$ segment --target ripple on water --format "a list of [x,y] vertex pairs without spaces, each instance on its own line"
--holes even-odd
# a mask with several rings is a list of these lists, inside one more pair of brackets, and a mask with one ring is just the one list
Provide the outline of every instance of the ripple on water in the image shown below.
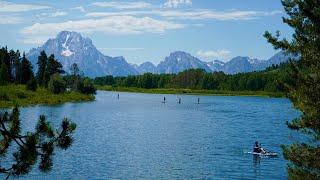
[[[197,96],[184,95],[163,95],[128,93],[120,93],[120,99],[116,99],[118,92],[104,92],[98,91],[95,102],[83,103],[71,103],[54,106],[38,106],[22,108],[21,110],[23,129],[32,130],[39,115],[45,113],[56,126],[63,117],[70,117],[78,126],[75,136],[75,141],[72,147],[66,151],[56,151],[53,170],[47,174],[41,174],[36,168],[27,176],[21,179],[154,179],[287,179],[286,162],[281,155],[277,158],[266,158],[254,159],[251,154],[243,153],[250,151],[255,140],[260,140],[263,146],[270,150],[281,153],[279,145],[289,143],[289,132],[285,124],[285,120],[291,120],[300,114],[292,108],[291,103],[285,99],[250,97],[206,96],[201,96],[201,104],[196,104]],[[167,103],[161,103],[163,96],[166,96]],[[177,103],[177,98],[181,96],[182,104]]]

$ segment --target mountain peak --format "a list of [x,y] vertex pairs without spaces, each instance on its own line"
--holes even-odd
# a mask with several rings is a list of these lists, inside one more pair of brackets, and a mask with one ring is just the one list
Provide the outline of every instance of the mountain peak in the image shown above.
[[60,32],[56,35],[59,36],[61,36],[67,34],[73,34],[71,33],[76,34],[80,34],[78,33],[73,31],[69,31],[65,30]]
[[173,57],[184,56],[182,57],[189,56],[191,57],[191,54],[188,53],[183,51],[173,51],[175,52],[171,52],[169,56]]
[[195,57],[190,54],[183,51],[177,51],[170,53],[171,54],[167,57],[166,57],[164,61],[160,62],[157,68],[158,68],[158,72],[163,73],[176,73],[189,69],[199,69],[197,68],[203,69],[208,72],[210,72],[211,71],[207,64]]
[[69,69],[73,63],[77,63],[79,67],[84,73],[87,76],[94,77],[109,74],[120,76],[124,76],[130,74],[137,74],[137,71],[125,61],[124,57],[114,57],[116,58],[106,56],[96,49],[96,47],[92,44],[92,40],[88,38],[82,36],[80,33],[68,31],[62,31],[54,38],[49,40],[42,46],[36,49],[31,49],[27,55],[27,56],[35,67],[36,65],[37,59],[41,51],[44,50],[48,54],[54,54],[57,59],[61,62],[65,71],[69,73]]
[[145,62],[141,64],[136,68],[140,74],[143,74],[149,72],[153,73],[157,73],[157,67],[152,63],[148,61],[146,62]]

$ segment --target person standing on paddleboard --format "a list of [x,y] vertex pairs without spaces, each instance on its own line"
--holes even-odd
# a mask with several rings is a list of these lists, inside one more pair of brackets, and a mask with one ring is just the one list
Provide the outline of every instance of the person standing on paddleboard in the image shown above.
[[254,146],[253,151],[255,153],[266,153],[266,151],[260,146],[258,141],[256,141]]

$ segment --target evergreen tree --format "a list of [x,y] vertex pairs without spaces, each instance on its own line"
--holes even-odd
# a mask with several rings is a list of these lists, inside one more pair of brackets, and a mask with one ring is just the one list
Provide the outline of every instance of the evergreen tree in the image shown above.
[[9,81],[8,70],[7,66],[3,61],[0,68],[0,85],[4,85],[8,83]]
[[14,68],[14,81],[16,84],[20,84],[21,82],[21,66],[20,57],[20,53],[18,50],[15,54],[15,58],[13,63],[15,64],[13,64]]
[[72,90],[77,90],[80,82],[80,71],[78,65],[75,63],[73,63],[70,68],[71,78],[70,77],[71,82],[69,82]]
[[14,108],[11,113],[7,112],[0,114],[0,157],[4,157],[9,152],[16,150],[13,154],[14,158],[10,166],[5,166],[1,162],[0,169],[0,173],[6,174],[8,179],[10,175],[17,176],[23,175],[29,173],[33,166],[38,162],[40,171],[47,172],[51,170],[53,164],[52,157],[56,148],[66,149],[70,147],[73,141],[72,135],[77,126],[66,118],[62,121],[59,129],[55,130],[53,128],[44,115],[40,116],[34,132],[29,132],[25,134],[21,134],[21,122],[19,118],[20,114],[18,108]]
[[11,68],[12,70],[11,66],[12,67],[9,54],[7,47],[5,47],[5,54],[3,62],[3,64],[4,62],[7,68],[7,74],[10,81],[12,77],[11,76]]
[[25,54],[24,52],[23,55],[21,62],[21,82],[22,84],[26,84],[31,78],[33,75],[32,66],[29,60],[26,59]]
[[302,113],[301,117],[287,123],[290,129],[296,130],[309,136],[310,138],[295,143],[289,146],[283,146],[284,152],[284,157],[290,161],[288,168],[289,178],[292,179],[320,179],[320,93],[320,0],[281,0],[288,17],[283,17],[283,22],[294,29],[293,39],[291,40],[284,39],[280,40],[280,34],[278,31],[275,36],[268,32],[265,33],[265,36],[268,40],[276,49],[280,49],[298,56],[299,58],[299,65],[292,64],[293,73],[292,76],[297,80],[294,84],[288,87],[288,95],[294,104]]
[[16,57],[16,52],[14,50],[10,50],[9,55],[8,53],[9,57],[9,60],[8,65],[9,63],[8,69],[9,77],[11,82],[15,81],[14,80],[14,64]]
[[87,78],[85,78],[79,82],[78,89],[79,92],[85,94],[95,94],[96,92],[96,90],[93,83],[91,79]]
[[60,74],[60,73],[64,73],[64,71],[62,69],[62,64],[56,60],[55,59],[53,54],[51,54],[48,59],[47,65],[45,73],[45,84],[47,85],[49,81],[51,76],[57,73]]
[[28,82],[26,84],[26,88],[27,90],[36,91],[37,87],[37,82],[34,76],[32,76]]
[[43,51],[41,51],[39,58],[38,56],[38,61],[37,63],[38,67],[38,71],[36,75],[37,80],[39,85],[42,86],[46,85],[45,84],[45,75],[47,64],[48,59],[46,53]]
[[70,68],[71,76],[75,77],[80,75],[80,70],[77,64],[75,63],[73,63]]
[[50,77],[50,81],[48,83],[48,89],[52,92],[56,94],[62,93],[66,91],[66,83],[64,79],[62,78],[60,74],[57,73],[55,74]]

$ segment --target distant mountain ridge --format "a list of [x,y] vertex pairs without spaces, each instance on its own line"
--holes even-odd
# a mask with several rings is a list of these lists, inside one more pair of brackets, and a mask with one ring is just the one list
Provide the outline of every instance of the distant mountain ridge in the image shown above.
[[83,72],[87,76],[94,77],[98,76],[111,75],[120,76],[135,75],[139,73],[134,67],[127,63],[124,57],[112,57],[103,55],[92,43],[91,39],[87,38],[83,38],[79,33],[73,32],[63,31],[58,34],[56,38],[48,40],[43,46],[36,48],[31,49],[27,54],[27,58],[31,61],[34,66],[36,65],[39,54],[43,50],[48,54],[54,54],[56,59],[58,59],[62,64],[65,71],[68,72],[70,67],[73,63],[77,63],[79,67]]
[[[267,60],[261,60],[254,58],[245,57],[239,56],[235,57],[228,61],[224,62],[219,60],[215,60],[211,62],[204,62],[197,58],[192,56],[188,53],[181,51],[177,51],[172,53],[167,57],[166,57],[164,61],[160,62],[158,66],[152,65],[148,65],[151,66],[156,67],[156,73],[168,73],[166,74],[177,73],[189,69],[195,69],[199,68],[203,69],[208,72],[222,71],[227,74],[233,74],[246,72],[259,71],[263,70],[274,64],[276,65],[288,61],[289,57],[282,52],[276,54]],[[154,72],[155,70],[153,68],[152,71],[145,70],[143,73],[148,72]],[[137,69],[141,68],[137,65]],[[145,66],[144,64],[141,65]]]
[[118,76],[124,76],[142,74],[149,72],[152,73],[168,73],[166,74],[178,73],[188,69],[194,69],[201,68],[208,72],[218,71],[222,71],[228,74],[232,74],[244,72],[259,71],[265,69],[273,64],[279,64],[288,60],[290,58],[282,52],[276,54],[267,60],[262,60],[246,57],[237,56],[233,58],[229,61],[225,62],[219,60],[215,60],[211,62],[206,62],[183,51],[177,51],[173,52],[157,65],[157,66],[150,62],[145,62],[140,65],[130,64],[122,56],[116,57],[112,57],[104,55],[94,46],[91,39],[82,37],[78,32],[61,31],[56,37],[57,38],[50,39],[41,46],[40,47],[31,49],[26,55],[36,69],[37,58],[43,49],[48,54],[54,54],[56,58],[61,62],[65,71],[69,73],[69,69],[73,63],[77,63],[79,67],[86,76],[93,77],[109,75]]

